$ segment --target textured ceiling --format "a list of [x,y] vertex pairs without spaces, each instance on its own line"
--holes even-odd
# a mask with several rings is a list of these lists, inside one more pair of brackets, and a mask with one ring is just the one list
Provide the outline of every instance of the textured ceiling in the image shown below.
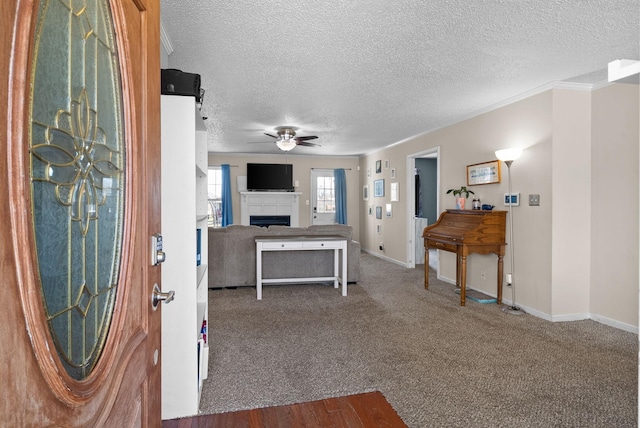
[[607,78],[607,64],[614,59],[640,59],[640,0],[344,0],[340,1],[304,0],[161,0],[162,22],[170,44],[169,67],[201,75],[205,93],[202,110],[209,132],[209,151],[233,153],[281,153],[263,132],[273,133],[276,126],[297,126],[299,135],[317,135],[318,148],[296,147],[291,154],[360,155],[456,122],[496,104],[553,82],[567,81],[585,84],[603,83]]

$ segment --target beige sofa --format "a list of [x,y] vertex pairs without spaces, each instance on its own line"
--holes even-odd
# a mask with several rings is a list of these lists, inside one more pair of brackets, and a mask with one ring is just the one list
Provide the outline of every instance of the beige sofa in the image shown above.
[[[270,226],[266,228],[255,226],[232,225],[222,228],[208,228],[208,278],[209,288],[215,288],[256,285],[256,249],[255,238],[259,236],[314,235],[338,235],[347,238],[347,277],[349,283],[358,282],[360,271],[360,243],[352,239],[352,227],[347,225],[318,225],[305,228],[282,226]],[[263,253],[263,278],[279,278],[286,277],[295,278],[333,276],[334,259],[332,251],[280,251]]]

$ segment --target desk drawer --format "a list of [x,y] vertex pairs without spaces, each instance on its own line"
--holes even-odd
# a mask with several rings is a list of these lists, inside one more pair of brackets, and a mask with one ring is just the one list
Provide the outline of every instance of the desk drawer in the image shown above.
[[427,239],[426,242],[428,248],[440,249],[441,250],[452,252],[457,252],[457,245],[455,244],[445,243],[438,241],[430,239]]
[[340,242],[338,241],[312,241],[308,242],[304,242],[304,248],[308,248],[321,249],[325,248],[328,249],[332,249],[339,248]]
[[271,250],[280,249],[284,250],[291,249],[301,249],[304,243],[300,242],[290,241],[292,242],[262,242],[262,246],[264,250]]

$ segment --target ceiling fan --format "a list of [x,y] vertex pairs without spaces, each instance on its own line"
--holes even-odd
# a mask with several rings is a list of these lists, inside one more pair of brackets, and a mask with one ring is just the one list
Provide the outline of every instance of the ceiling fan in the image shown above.
[[264,134],[276,139],[275,143],[281,151],[289,151],[299,145],[312,147],[316,146],[318,147],[321,145],[308,142],[308,140],[318,139],[318,136],[296,136],[295,128],[287,126],[276,127],[277,135],[266,133]]

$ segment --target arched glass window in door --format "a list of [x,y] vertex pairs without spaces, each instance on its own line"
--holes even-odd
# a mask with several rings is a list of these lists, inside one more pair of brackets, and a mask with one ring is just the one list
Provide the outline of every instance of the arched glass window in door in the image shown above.
[[112,318],[119,276],[125,205],[125,148],[121,81],[112,18],[108,0],[83,1],[40,0],[33,55],[30,144],[32,213],[41,291],[46,317],[57,355],[69,375],[78,380],[86,378],[95,366],[102,352]]

